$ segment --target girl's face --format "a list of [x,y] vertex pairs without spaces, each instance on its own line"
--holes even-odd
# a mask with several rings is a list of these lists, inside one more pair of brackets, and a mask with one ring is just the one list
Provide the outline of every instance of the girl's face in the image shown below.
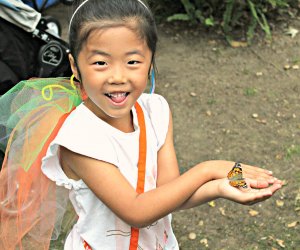
[[[78,66],[80,73],[82,86],[88,98],[85,102],[86,106],[99,117],[110,124],[113,124],[116,120],[121,121],[125,121],[131,118],[130,110],[145,89],[147,84],[149,71],[151,66],[152,54],[145,41],[140,38],[134,31],[124,26],[115,27],[97,30],[93,31],[88,38],[87,42],[83,46],[78,56]],[[79,72],[71,58],[72,69],[75,77],[79,79]]]

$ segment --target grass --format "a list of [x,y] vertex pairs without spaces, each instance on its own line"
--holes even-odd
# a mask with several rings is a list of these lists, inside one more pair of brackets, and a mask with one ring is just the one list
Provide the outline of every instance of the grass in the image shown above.
[[209,99],[207,103],[209,105],[213,105],[217,103],[218,102],[214,99]]
[[290,159],[293,157],[298,156],[300,156],[300,145],[292,145],[286,148],[285,159],[289,160]]
[[300,58],[293,58],[291,61],[292,64],[296,64],[300,63]]
[[258,91],[256,90],[258,89],[251,87],[249,87],[244,90],[244,95],[249,97],[254,96],[256,95]]

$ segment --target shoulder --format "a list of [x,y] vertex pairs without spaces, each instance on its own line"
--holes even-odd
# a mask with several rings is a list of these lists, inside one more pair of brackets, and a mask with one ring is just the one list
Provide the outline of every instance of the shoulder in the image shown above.
[[53,143],[64,147],[76,153],[91,157],[96,159],[103,160],[107,160],[114,155],[114,149],[112,144],[110,135],[109,130],[106,129],[107,124],[99,118],[93,113],[83,104],[81,104],[71,113],[62,126],[58,134]]
[[170,118],[170,111],[168,103],[164,97],[160,95],[156,94],[142,94],[138,101],[145,113],[145,115],[149,120],[150,125],[153,129],[157,139],[157,144],[158,150],[165,142],[166,136],[168,131]]
[[104,122],[100,119],[82,103],[68,116],[61,128],[58,134],[58,137],[63,136],[69,136],[73,135],[77,138],[83,136],[81,137],[86,137],[93,134],[93,132],[97,131],[97,134],[104,134],[100,128],[104,127]]
[[143,107],[146,112],[150,114],[153,113],[160,112],[168,116],[169,111],[169,107],[168,103],[164,97],[158,94],[149,94],[143,93],[138,100],[138,103]]
[[118,160],[115,149],[112,142],[111,137],[106,128],[105,123],[96,116],[87,108],[82,103],[66,118],[57,135],[48,148],[46,155],[43,159],[42,168],[43,173],[49,178],[57,183],[57,185],[67,185],[69,189],[73,185],[66,176],[61,167],[61,158],[60,145],[72,152],[91,158],[109,163],[118,166]]

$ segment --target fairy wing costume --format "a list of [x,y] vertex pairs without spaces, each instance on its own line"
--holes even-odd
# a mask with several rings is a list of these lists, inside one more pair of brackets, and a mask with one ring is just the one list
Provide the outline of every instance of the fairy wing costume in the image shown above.
[[70,84],[70,80],[63,78],[47,78],[45,79],[33,79],[21,82],[0,98],[0,149],[5,150],[5,156],[0,175],[0,249],[10,250],[15,249],[49,249],[50,239],[58,237],[63,216],[65,212],[69,194],[62,188],[57,186],[41,173],[41,161],[50,143],[55,137],[64,121],[73,109],[82,102],[82,98],[74,84]]

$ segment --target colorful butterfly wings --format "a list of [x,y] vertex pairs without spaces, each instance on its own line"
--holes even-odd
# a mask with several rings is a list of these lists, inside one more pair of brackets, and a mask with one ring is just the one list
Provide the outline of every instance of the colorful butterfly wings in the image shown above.
[[239,187],[246,188],[247,188],[247,185],[245,179],[243,177],[242,172],[242,168],[240,163],[235,163],[234,167],[232,169],[228,174],[227,177],[231,186],[241,188]]

